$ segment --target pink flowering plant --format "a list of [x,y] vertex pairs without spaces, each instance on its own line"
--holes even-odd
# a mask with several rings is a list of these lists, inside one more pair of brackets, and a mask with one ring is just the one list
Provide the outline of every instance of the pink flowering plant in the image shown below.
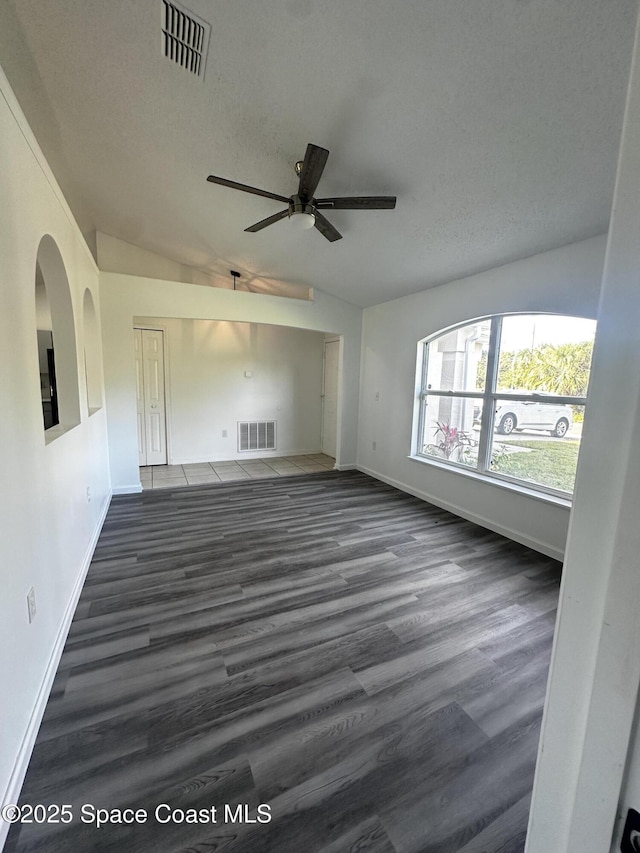
[[476,443],[467,433],[459,429],[444,422],[436,422],[436,427],[434,431],[434,435],[435,443],[427,445],[425,449],[427,452],[435,455],[437,453],[446,459],[454,458],[454,461],[464,461],[468,455],[470,450]]

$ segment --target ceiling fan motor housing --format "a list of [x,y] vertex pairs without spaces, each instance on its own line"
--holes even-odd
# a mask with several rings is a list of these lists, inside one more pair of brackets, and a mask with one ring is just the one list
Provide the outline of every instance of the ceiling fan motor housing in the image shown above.
[[289,204],[289,216],[296,214],[301,214],[303,213],[311,215],[315,215],[315,209],[312,204],[301,200],[300,196],[296,195],[291,197]]

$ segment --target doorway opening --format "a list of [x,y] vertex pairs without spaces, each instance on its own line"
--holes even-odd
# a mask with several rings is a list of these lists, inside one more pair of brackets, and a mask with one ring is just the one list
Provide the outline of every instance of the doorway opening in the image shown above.
[[48,330],[37,329],[37,337],[39,368],[44,429],[47,430],[59,424],[59,414],[57,384],[55,370],[55,358],[52,332]]
[[339,420],[338,414],[340,366],[341,342],[339,338],[327,338],[324,344],[322,403],[322,417],[321,448],[322,452],[333,459],[337,459],[338,447],[338,441],[337,437]]

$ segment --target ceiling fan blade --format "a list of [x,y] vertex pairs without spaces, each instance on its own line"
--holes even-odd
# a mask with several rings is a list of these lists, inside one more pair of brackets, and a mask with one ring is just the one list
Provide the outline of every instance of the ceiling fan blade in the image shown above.
[[307,147],[302,169],[300,174],[298,194],[304,203],[310,201],[313,197],[325,167],[327,159],[329,155],[329,151],[313,144],[309,143]]
[[315,213],[315,226],[323,235],[326,239],[332,242],[342,239],[342,235],[337,230],[325,217],[316,210]]
[[318,209],[340,209],[351,210],[394,209],[396,205],[396,196],[370,196],[368,197],[343,197],[318,199],[314,202],[314,206]]
[[212,175],[208,175],[207,181],[245,192],[288,203],[289,199],[283,196],[226,179]]
[[257,232],[270,225],[275,223],[289,215],[289,210],[288,208],[275,214],[245,229],[246,232]]

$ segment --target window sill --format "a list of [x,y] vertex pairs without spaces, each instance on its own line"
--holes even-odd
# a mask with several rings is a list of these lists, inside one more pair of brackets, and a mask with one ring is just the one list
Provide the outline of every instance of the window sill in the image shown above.
[[436,459],[431,460],[411,453],[407,458],[415,462],[429,466],[491,486],[526,496],[533,499],[571,510],[572,503],[571,498],[558,495],[539,490],[522,483],[517,483],[495,475],[480,473],[476,471],[440,462]]
[[51,427],[44,432],[44,436],[45,446],[50,444],[62,436],[74,429],[75,425],[64,425],[58,424],[58,425]]

